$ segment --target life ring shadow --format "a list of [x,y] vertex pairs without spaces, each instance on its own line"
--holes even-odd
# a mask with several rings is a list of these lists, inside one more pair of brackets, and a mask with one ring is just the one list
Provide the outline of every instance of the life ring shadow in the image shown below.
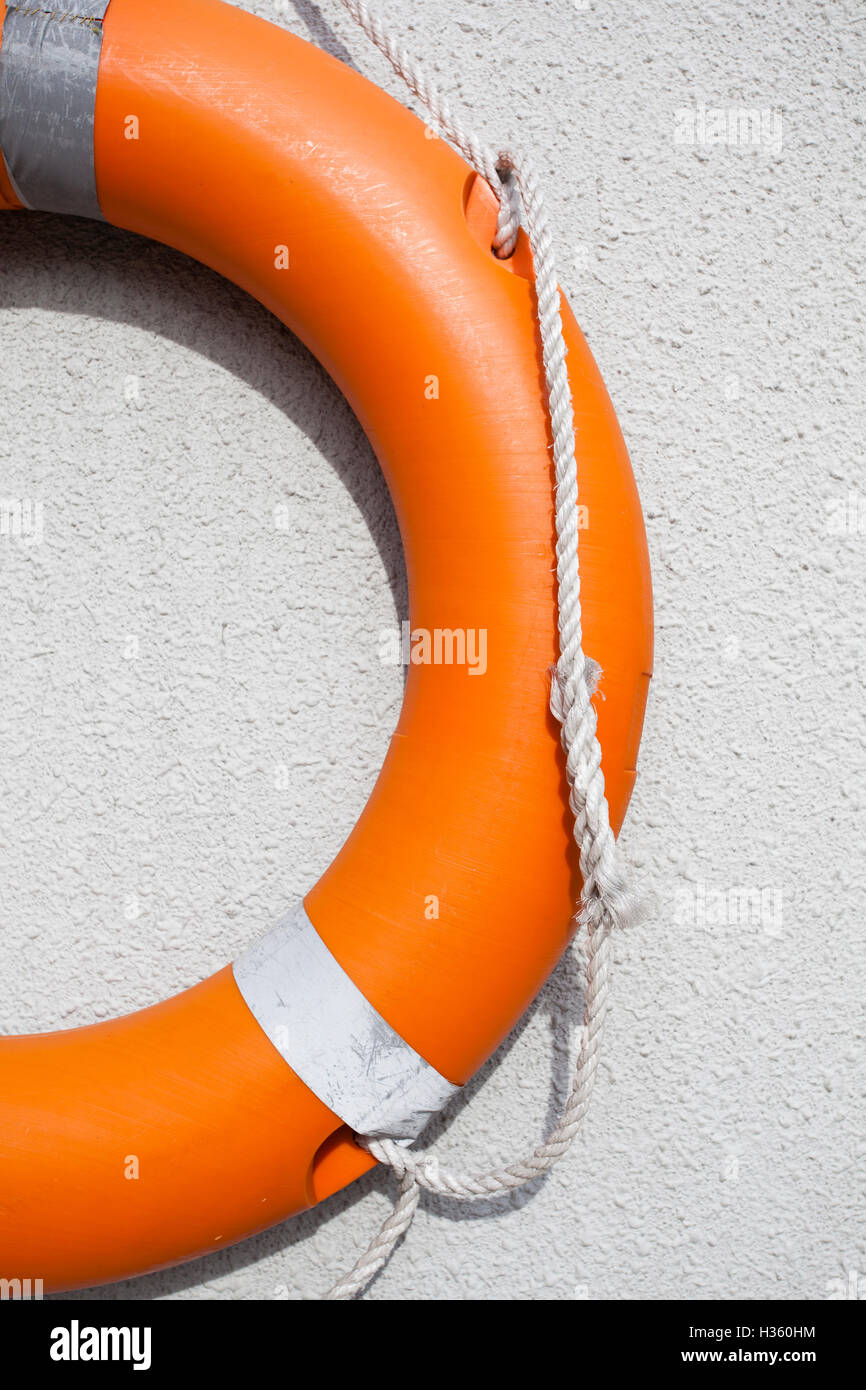
[[391,498],[369,442],[346,399],[313,355],[280,321],[242,289],[206,267],[173,249],[102,223],[38,213],[8,213],[0,219],[0,308],[28,308],[108,320],[142,329],[200,355],[240,379],[289,418],[316,447],[351,496],[380,555],[399,623],[410,615],[402,544]]

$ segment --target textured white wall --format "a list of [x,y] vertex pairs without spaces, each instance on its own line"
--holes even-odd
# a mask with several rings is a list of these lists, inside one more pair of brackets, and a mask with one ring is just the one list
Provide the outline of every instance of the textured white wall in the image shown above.
[[[495,142],[511,136],[535,151],[548,186],[565,283],[619,410],[645,505],[656,586],[657,659],[637,788],[624,839],[627,856],[656,900],[650,921],[618,944],[612,1020],[586,1135],[540,1190],[467,1211],[425,1200],[412,1234],[368,1296],[388,1299],[748,1297],[827,1298],[866,1263],[856,1237],[859,997],[856,945],[863,914],[865,486],[861,469],[863,304],[853,285],[865,241],[856,201],[862,6],[809,0],[671,2],[376,0],[412,50],[429,58],[447,92]],[[0,544],[2,1021],[12,1031],[81,1024],[152,1002],[217,969],[319,875],[360,813],[398,714],[400,674],[377,661],[377,632],[407,610],[395,519],[369,449],[344,404],[312,359],[242,293],[173,253],[102,227],[25,215],[0,219],[2,495],[45,499],[44,545]],[[293,1223],[185,1268],[104,1290],[101,1298],[312,1297],[353,1259],[385,1212],[391,1185],[378,1173]],[[531,1146],[563,1095],[577,969],[567,961],[517,1035],[469,1089],[439,1145],[466,1167]],[[399,92],[381,62],[332,5],[283,0],[283,18]],[[760,145],[676,143],[698,103],[769,111]],[[273,507],[285,504],[291,528],[274,530]]]

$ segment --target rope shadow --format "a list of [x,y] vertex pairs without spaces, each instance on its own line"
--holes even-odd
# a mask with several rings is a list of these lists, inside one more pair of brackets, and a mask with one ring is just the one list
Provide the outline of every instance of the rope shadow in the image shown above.
[[357,71],[357,65],[351,53],[327,21],[318,5],[311,0],[290,0],[297,15],[308,31],[312,42],[318,47]]

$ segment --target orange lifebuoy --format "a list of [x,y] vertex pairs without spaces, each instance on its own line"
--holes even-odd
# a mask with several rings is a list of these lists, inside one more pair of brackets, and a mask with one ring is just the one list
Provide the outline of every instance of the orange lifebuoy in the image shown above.
[[[380,776],[356,829],[303,906],[321,941],[378,1016],[447,1082],[464,1084],[519,1018],[566,946],[578,887],[557,726],[548,710],[548,670],[556,658],[552,478],[528,247],[502,263],[490,251],[497,213],[494,194],[443,141],[426,139],[422,122],[352,70],[297,38],[218,0],[176,0],[165,8],[140,0],[110,0],[100,24],[91,158],[99,211],[111,223],[166,243],[222,272],[266,305],[310,347],[346,395],[373,444],[393,495],[406,553],[413,632],[486,634],[486,671],[475,680],[461,662],[410,664],[402,713]],[[92,1028],[0,1040],[0,1247],[3,1264],[56,1290],[93,1285],[165,1266],[237,1241],[325,1198],[373,1165],[340,1117],[306,1086],[261,1026],[229,967],[167,1002]],[[631,793],[651,663],[651,592],[641,510],[624,444],[606,390],[579,328],[566,309],[565,328],[580,447],[581,501],[588,522],[581,551],[585,646],[605,671],[598,720],[611,821],[618,831]],[[28,203],[12,164],[0,170],[0,207]]]

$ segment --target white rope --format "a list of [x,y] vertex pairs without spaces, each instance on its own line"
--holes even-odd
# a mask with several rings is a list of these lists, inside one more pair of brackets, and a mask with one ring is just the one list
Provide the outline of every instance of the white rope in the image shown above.
[[535,286],[554,458],[559,658],[552,671],[551,708],[560,725],[582,880],[578,925],[586,929],[585,1004],[582,1033],[571,1090],[560,1119],[546,1139],[528,1156],[484,1174],[466,1175],[441,1170],[435,1157],[409,1151],[393,1141],[356,1138],[365,1150],[395,1171],[401,1187],[394,1209],[356,1266],[325,1295],[330,1300],[348,1300],[361,1293],[387,1260],[415,1216],[421,1189],[459,1199],[487,1197],[522,1186],[544,1175],[568,1150],[589,1105],[607,1007],[612,953],[610,931],[633,922],[638,909],[627,888],[609,818],[592,697],[600,675],[599,667],[583,654],[578,549],[578,477],[573,410],[551,236],[541,190],[527,159],[505,151],[497,155],[459,124],[417,63],[394,41],[361,0],[339,0],[427,110],[438,129],[491,186],[501,202],[494,248],[501,258],[512,254],[522,218],[534,260]]
[[497,228],[493,244],[498,256],[506,258],[513,253],[520,224],[519,196],[511,172],[511,165],[497,158],[490,149],[471,132],[467,132],[454,116],[445,100],[413,57],[390,36],[381,21],[372,15],[363,0],[339,0],[344,8],[388,60],[394,70],[425,108],[439,130],[456,148],[473,168],[482,175],[497,194],[500,204]]

